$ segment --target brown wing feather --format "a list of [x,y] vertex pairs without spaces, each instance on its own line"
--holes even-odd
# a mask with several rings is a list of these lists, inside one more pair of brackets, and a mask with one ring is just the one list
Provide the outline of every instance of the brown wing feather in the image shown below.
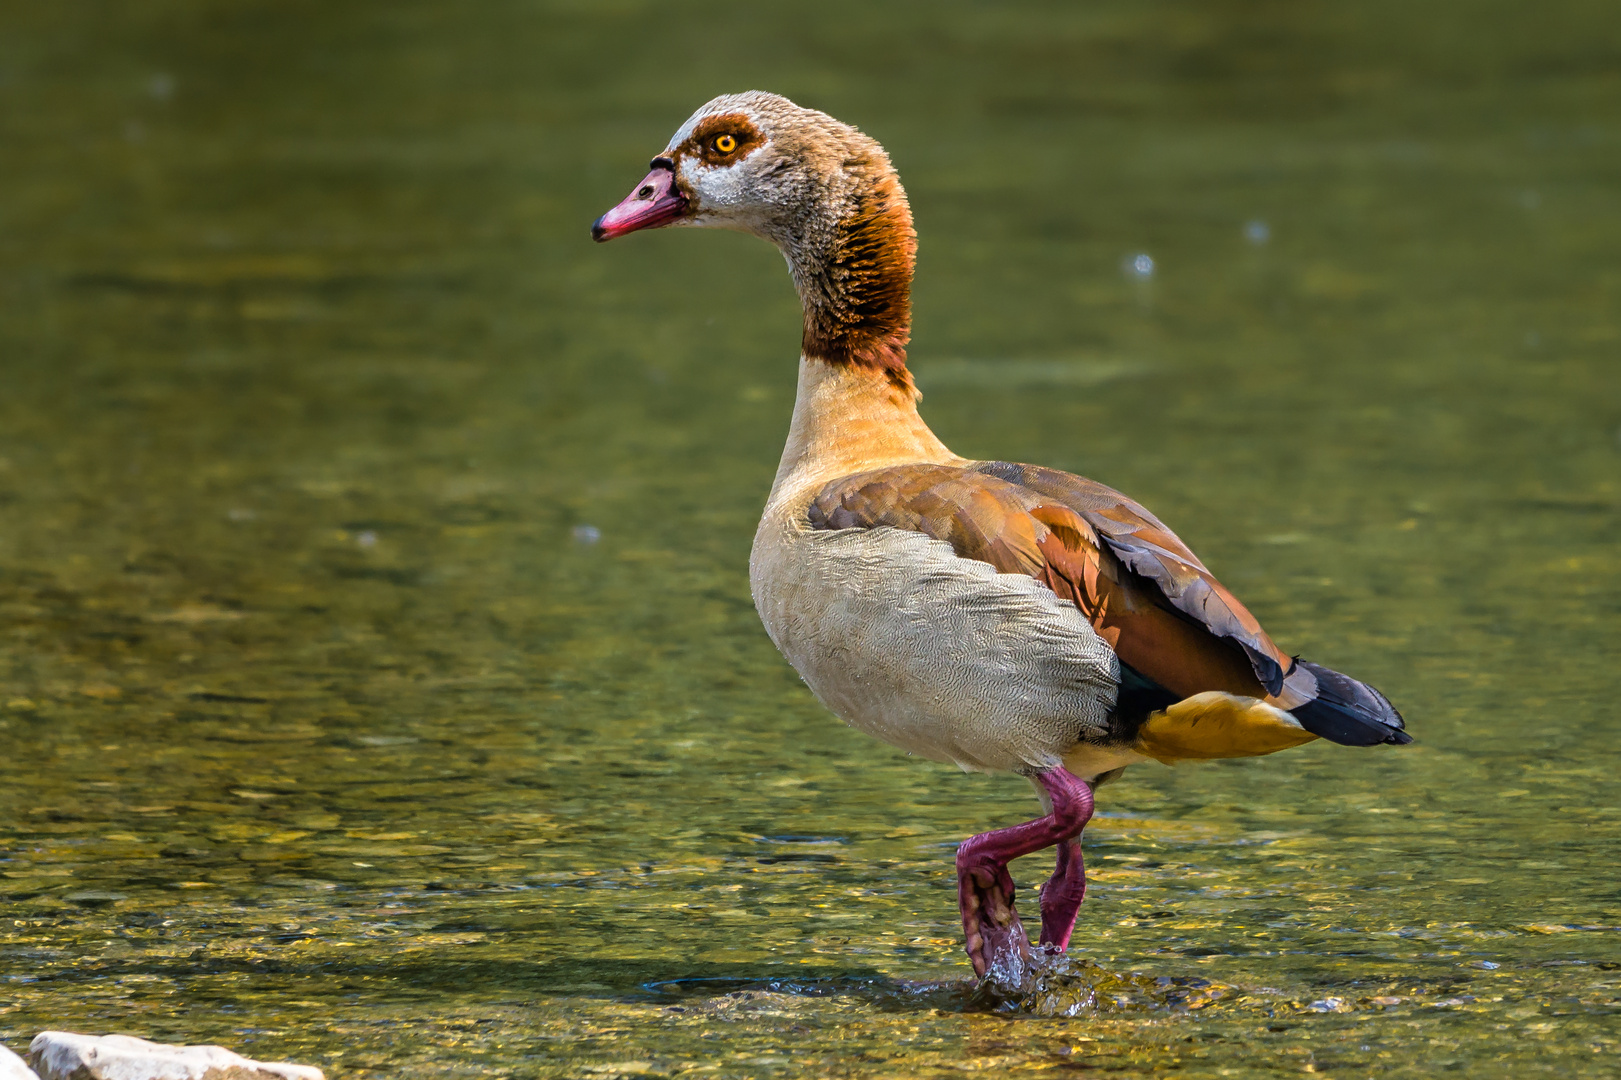
[[1029,512],[1048,529],[1048,535],[1037,543],[1045,559],[1041,578],[1058,595],[1075,603],[1125,664],[1184,698],[1213,689],[1251,697],[1264,697],[1266,693],[1243,652],[1211,634],[1208,629],[1166,609],[1153,585],[1129,570],[1107,544],[1098,543],[1097,536],[1074,510],[1064,506],[1040,505]]
[[1292,659],[1276,646],[1253,615],[1216,578],[1172,531],[1145,508],[1105,485],[1061,471],[1037,466],[1000,462],[983,462],[972,467],[971,471],[1020,486],[1066,506],[1092,526],[1100,539],[1131,571],[1153,583],[1171,605],[1218,636],[1234,641],[1243,649],[1257,678],[1270,694],[1278,694],[1293,665]]
[[1044,560],[1038,546],[1037,524],[1024,509],[1025,494],[1012,484],[950,466],[914,465],[892,467],[841,478],[826,485],[809,507],[810,522],[816,528],[893,527],[916,531],[950,543],[959,556],[985,562],[1005,573],[1021,573],[1039,577]]
[[[1204,625],[1166,607],[1162,583],[1137,571],[1083,511],[1026,486],[980,471],[940,465],[895,466],[842,478],[826,485],[812,502],[807,515],[812,527],[830,529],[886,526],[917,531],[948,543],[959,556],[988,563],[1003,573],[1024,573],[1046,583],[1057,595],[1076,604],[1125,664],[1182,697],[1214,689],[1259,698],[1266,693],[1242,650]],[[1203,569],[1189,552],[1181,564]],[[1169,541],[1185,551],[1167,529]]]

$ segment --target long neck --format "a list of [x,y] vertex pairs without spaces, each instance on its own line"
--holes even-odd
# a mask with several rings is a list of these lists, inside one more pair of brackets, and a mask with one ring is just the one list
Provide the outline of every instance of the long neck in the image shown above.
[[919,463],[954,463],[962,461],[937,438],[917,413],[918,392],[909,385],[899,385],[888,370],[871,366],[829,362],[807,356],[801,360],[795,406],[787,440],[772,489],[771,503],[796,499],[834,478],[889,465]]
[[905,363],[910,330],[910,286],[915,264],[916,241],[907,197],[886,157],[874,145],[875,155],[847,162],[836,189],[828,191],[815,210],[782,245],[803,304],[803,355],[810,360],[883,372],[900,389],[913,385]]
[[915,263],[916,240],[907,198],[887,158],[877,144],[857,134],[820,198],[808,201],[812,208],[776,239],[788,260],[805,314],[803,348],[793,420],[772,492],[771,503],[794,502],[833,478],[894,464],[961,462],[932,432],[917,413],[918,393],[905,364],[910,328],[910,286]]

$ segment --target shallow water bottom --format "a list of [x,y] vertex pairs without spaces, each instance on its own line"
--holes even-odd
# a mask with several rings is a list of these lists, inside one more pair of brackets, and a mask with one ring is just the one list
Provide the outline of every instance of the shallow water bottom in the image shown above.
[[[279,877],[222,905],[194,882],[163,895],[82,890],[61,901],[20,904],[11,923],[1,1038],[17,1046],[42,1027],[137,1032],[156,1039],[219,1042],[251,1055],[309,1062],[342,1076],[928,1076],[1032,1074],[1056,1068],[1123,1076],[1267,1076],[1304,1071],[1346,1076],[1496,1075],[1611,1076],[1619,1047],[1613,1022],[1621,965],[1532,957],[1536,942],[1608,928],[1546,927],[1483,936],[1522,954],[1516,964],[1469,958],[1483,937],[1464,928],[1397,927],[1375,936],[1342,929],[1338,959],[1309,944],[1243,956],[1176,943],[1193,922],[1183,901],[1141,913],[1169,949],[1156,963],[1113,964],[1080,939],[1068,958],[1040,958],[1035,979],[1015,993],[998,992],[969,980],[947,917],[888,925],[893,909],[868,910],[816,865],[752,861],[722,866],[543,875],[522,885],[443,880],[380,890],[327,880]],[[731,906],[687,904],[701,876],[710,899],[762,872],[777,880],[731,890]],[[1120,903],[1108,896],[1083,910],[1081,933],[1099,933],[1094,921]],[[747,908],[772,897],[792,902],[766,917]],[[881,883],[882,868],[870,865],[853,875]],[[929,897],[946,909],[949,891]],[[1348,966],[1343,981],[1324,974]]]
[[[139,4],[3,4],[0,26],[0,1039],[16,1050],[45,1026],[227,1045],[260,1058],[316,1062],[335,1080],[434,1077],[1106,1075],[1589,1078],[1621,1075],[1621,817],[1614,658],[1621,653],[1621,512],[1618,19],[1614,0],[1325,4],[1199,1],[657,4],[640,0],[152,0]],[[909,192],[921,239],[910,356],[929,424],[959,453],[1079,471],[1139,499],[1187,541],[1283,647],[1377,684],[1406,715],[1415,744],[1358,751],[1315,744],[1260,760],[1132,770],[1100,792],[1071,974],[1010,1003],[967,985],[951,864],[956,843],[1036,812],[1027,784],[913,762],[831,719],[770,646],[747,594],[748,546],[789,424],[801,317],[780,256],[752,237],[674,229],[593,246],[587,230],[700,102],[755,85],[855,122],[887,146]],[[1014,865],[1027,920],[1048,860]]]

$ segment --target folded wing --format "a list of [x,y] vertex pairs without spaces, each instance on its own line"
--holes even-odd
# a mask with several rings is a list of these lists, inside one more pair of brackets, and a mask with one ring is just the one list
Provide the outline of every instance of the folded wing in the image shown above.
[[965,468],[922,464],[891,467],[841,478],[826,485],[807,512],[812,527],[827,529],[891,527],[921,532],[950,544],[957,555],[1042,580],[1058,595],[1076,604],[1124,665],[1119,709],[1142,715],[1198,694],[1215,691],[1261,700],[1292,713],[1308,731],[1350,745],[1408,741],[1399,715],[1378,691],[1329,669],[1291,659],[1276,646],[1256,619],[1152,513],[1108,487],[1055,469],[989,461]]
[[1130,570],[1152,582],[1175,609],[1191,618],[1218,637],[1232,641],[1244,651],[1260,684],[1272,695],[1279,694],[1293,661],[1271,640],[1252,614],[1218,581],[1186,545],[1148,510],[1105,485],[1054,469],[1004,462],[984,462],[972,467],[973,472],[996,477],[1038,493],[1078,513]]

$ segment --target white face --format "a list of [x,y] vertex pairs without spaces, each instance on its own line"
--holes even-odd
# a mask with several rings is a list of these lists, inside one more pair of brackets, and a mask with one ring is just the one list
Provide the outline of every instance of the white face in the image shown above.
[[730,164],[711,164],[689,155],[678,161],[677,175],[682,187],[695,201],[695,211],[688,221],[691,225],[730,228],[759,232],[767,207],[758,196],[762,177],[758,162],[766,148],[762,145],[746,158]]
[[696,112],[672,137],[663,156],[674,163],[677,186],[691,200],[691,208],[679,224],[735,229],[774,239],[773,223],[781,219],[803,187],[794,162],[780,152],[771,139],[772,121],[745,100],[752,95],[736,95],[716,99]]

